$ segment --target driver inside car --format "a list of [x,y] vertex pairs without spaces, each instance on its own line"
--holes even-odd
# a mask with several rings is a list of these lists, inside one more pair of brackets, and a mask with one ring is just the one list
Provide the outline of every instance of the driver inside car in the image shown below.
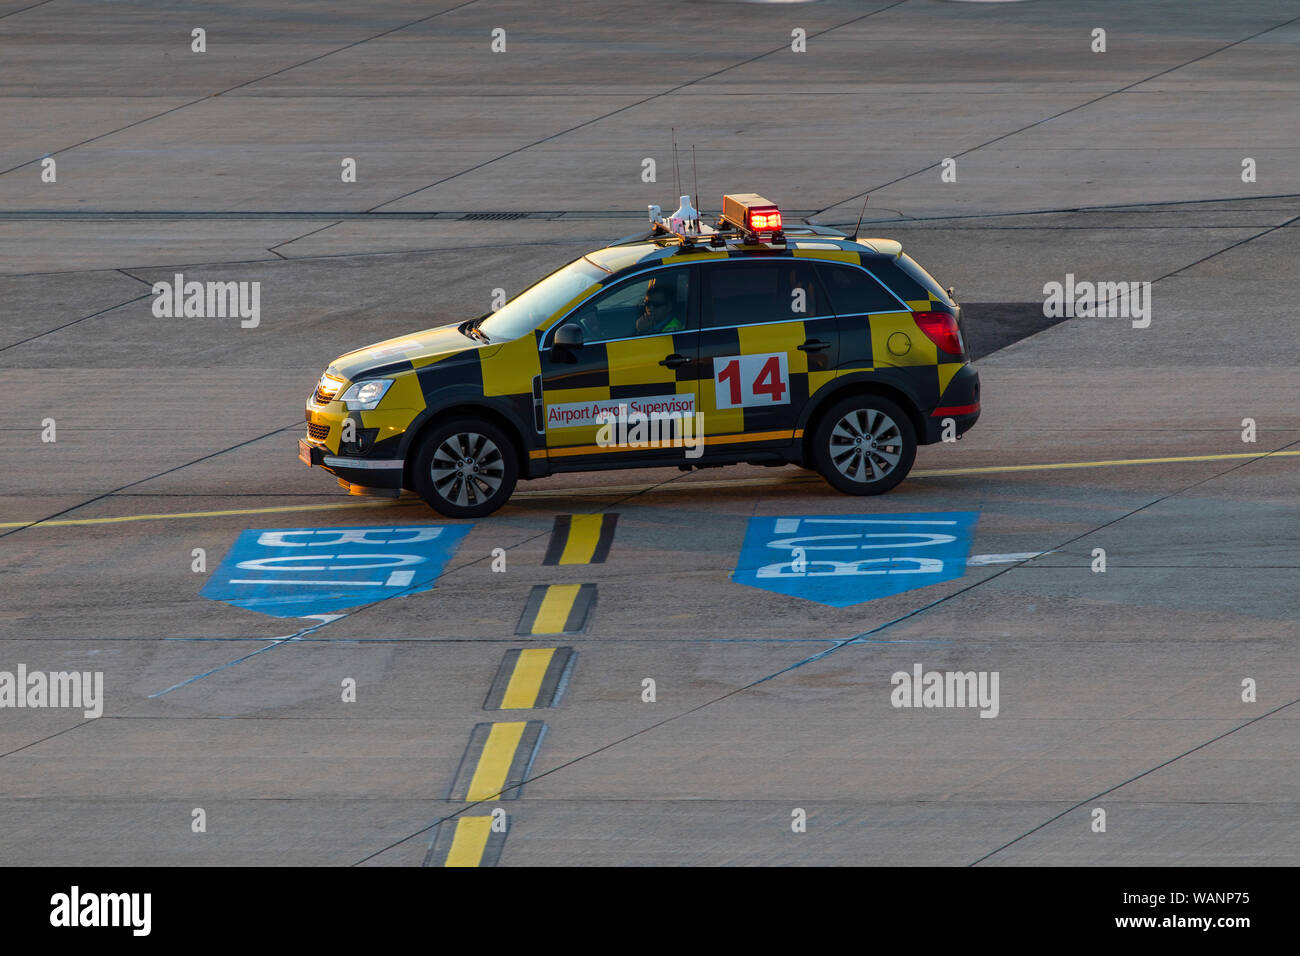
[[670,283],[658,283],[652,279],[647,287],[642,313],[636,320],[636,332],[641,333],[669,333],[684,330],[686,326],[682,318],[675,290]]

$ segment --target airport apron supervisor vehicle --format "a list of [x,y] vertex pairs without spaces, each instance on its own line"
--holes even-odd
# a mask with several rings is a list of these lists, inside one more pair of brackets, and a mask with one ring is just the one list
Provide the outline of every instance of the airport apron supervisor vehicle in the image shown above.
[[306,404],[307,438],[299,441],[299,459],[330,472],[353,493],[395,496],[409,488],[446,517],[486,516],[507,502],[518,481],[571,471],[666,466],[688,469],[739,463],[804,466],[846,494],[879,494],[902,482],[913,464],[917,446],[961,436],[980,416],[979,376],[967,360],[957,301],[892,240],[850,237],[824,226],[783,227],[778,206],[754,194],[726,195],[716,226],[703,225],[688,196],[666,222],[657,206],[650,206],[651,230],[586,254],[532,285],[491,313],[351,351],[331,362]]

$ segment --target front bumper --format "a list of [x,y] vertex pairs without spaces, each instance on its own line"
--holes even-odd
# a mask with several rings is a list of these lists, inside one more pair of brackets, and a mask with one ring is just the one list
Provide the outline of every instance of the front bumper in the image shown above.
[[397,494],[403,488],[404,464],[402,460],[356,458],[331,454],[327,448],[307,440],[298,439],[298,458],[309,466],[319,466],[339,479],[342,484],[359,488],[355,493],[364,494],[366,489]]

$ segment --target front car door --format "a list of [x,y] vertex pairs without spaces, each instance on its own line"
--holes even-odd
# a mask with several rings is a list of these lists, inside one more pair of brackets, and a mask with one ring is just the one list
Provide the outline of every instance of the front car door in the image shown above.
[[[612,284],[557,323],[542,339],[540,357],[547,455],[554,469],[581,469],[685,456],[694,440],[697,404],[696,363],[698,348],[698,282],[694,280],[696,265],[681,265],[651,269]],[[576,324],[583,341],[580,347],[554,346],[559,328]]]

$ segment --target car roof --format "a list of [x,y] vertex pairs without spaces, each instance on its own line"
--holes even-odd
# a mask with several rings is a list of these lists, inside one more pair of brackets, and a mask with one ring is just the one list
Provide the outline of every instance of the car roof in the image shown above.
[[[761,258],[797,252],[805,253],[804,257],[843,261],[843,253],[855,253],[868,258],[896,258],[902,251],[901,244],[891,239],[867,238],[852,239],[826,227],[787,227],[785,244],[749,242],[736,238],[727,238],[721,247],[710,245],[707,241],[685,244],[675,237],[651,237],[647,233],[631,236],[588,254],[584,258],[610,273],[610,277],[660,263],[680,264],[696,260],[707,261],[722,258]],[[841,254],[819,256],[818,252]]]

